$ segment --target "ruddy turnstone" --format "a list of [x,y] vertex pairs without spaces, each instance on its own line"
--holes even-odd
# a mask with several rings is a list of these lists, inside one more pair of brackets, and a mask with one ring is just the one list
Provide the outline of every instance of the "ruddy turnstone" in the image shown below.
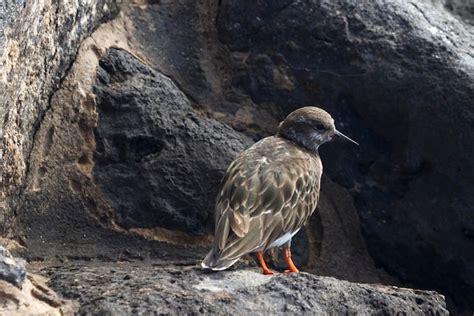
[[240,154],[229,166],[221,183],[215,211],[215,233],[213,247],[203,261],[201,266],[215,270],[224,270],[232,265],[247,253],[255,252],[264,274],[273,274],[268,268],[262,255],[265,251],[274,247],[282,247],[282,253],[290,272],[299,272],[291,258],[290,246],[292,237],[307,223],[318,203],[322,170],[322,165],[318,151],[319,146],[338,137],[357,143],[340,132],[336,130],[333,118],[325,111],[317,107],[307,106],[294,111],[280,124],[276,135],[264,138]]

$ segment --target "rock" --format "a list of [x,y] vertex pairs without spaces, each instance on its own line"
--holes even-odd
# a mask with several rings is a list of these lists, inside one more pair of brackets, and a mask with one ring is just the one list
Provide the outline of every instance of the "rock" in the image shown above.
[[8,250],[1,246],[0,247],[0,279],[12,284],[18,288],[22,288],[23,283],[25,280],[26,275],[25,262],[23,259],[13,257]]
[[208,233],[213,227],[214,206],[218,185],[228,165],[239,152],[252,144],[250,140],[219,122],[202,117],[194,112],[187,98],[170,79],[142,64],[131,55],[122,50],[110,49],[100,62],[98,73],[98,82],[95,88],[99,118],[95,136],[97,147],[94,159],[95,163],[93,172],[97,183],[109,203],[114,210],[117,224],[125,228],[144,228],[163,227],[167,229],[198,233]]
[[0,104],[0,137],[2,141],[0,148],[2,177],[0,179],[0,227],[3,235],[19,235],[14,231],[16,210],[21,208],[21,196],[25,187],[30,165],[30,157],[36,134],[46,113],[51,109],[51,97],[61,84],[62,80],[70,68],[81,42],[100,24],[118,13],[118,2],[113,0],[58,2],[41,0],[32,2],[19,0],[6,0],[0,6],[0,34],[4,34],[4,39],[0,38],[0,89],[1,93]]
[[293,274],[280,274],[270,277],[262,275],[255,270],[237,270],[214,273],[209,273],[193,266],[179,267],[152,266],[148,263],[96,264],[83,264],[77,262],[73,264],[42,266],[35,267],[43,273],[52,275],[51,286],[62,293],[65,297],[77,299],[80,303],[79,314],[95,314],[98,310],[105,314],[123,315],[156,313],[161,314],[276,314],[375,314],[379,315],[412,314],[448,315],[443,296],[431,291],[414,290],[373,284],[359,284],[305,273]]
[[40,276],[33,274],[29,274],[21,290],[7,282],[0,280],[0,295],[2,298],[2,303],[0,306],[0,314],[13,316],[32,315],[42,315],[53,316],[74,315],[74,310],[77,310],[77,306],[71,301],[65,300],[57,296],[46,284],[46,279]]
[[201,111],[218,120],[249,136],[255,141],[275,132],[275,128],[283,117],[279,108],[272,106],[256,106],[248,96],[240,91],[232,81],[232,57],[225,46],[220,43],[216,27],[216,19],[218,15],[219,1],[186,1],[182,2],[156,3],[144,2],[128,7],[128,13],[132,22],[128,29],[130,33],[129,40],[132,46],[139,50],[151,66],[170,77],[191,100],[199,106]]
[[451,12],[455,15],[460,17],[464,21],[469,24],[474,25],[474,2],[470,1],[460,0],[430,0],[436,5],[442,6]]
[[461,308],[472,309],[474,293],[474,244],[472,240],[474,189],[474,139],[472,98],[474,73],[473,50],[474,33],[472,27],[455,17],[442,6],[434,6],[428,1],[376,1],[364,2],[342,1],[276,1],[260,3],[225,0],[220,2],[217,24],[218,36],[234,56],[231,80],[234,86],[250,96],[254,102],[264,107],[273,104],[287,112],[306,104],[321,104],[334,116],[337,127],[361,143],[360,149],[333,143],[320,149],[327,176],[351,192],[361,220],[362,230],[370,252],[377,264],[402,280],[426,288],[433,288],[449,295]]
[[12,0],[5,0],[0,3],[0,52],[2,52],[4,48],[5,34],[6,29],[13,23],[24,0],[10,1]]

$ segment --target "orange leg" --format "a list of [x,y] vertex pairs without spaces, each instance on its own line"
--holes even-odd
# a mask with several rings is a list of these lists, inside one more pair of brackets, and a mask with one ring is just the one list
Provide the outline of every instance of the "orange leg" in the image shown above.
[[268,268],[263,257],[263,253],[261,252],[256,252],[256,255],[260,265],[262,269],[262,273],[265,275],[273,275],[273,272],[270,270]]
[[288,268],[289,269],[284,271],[286,272],[300,272],[294,264],[291,258],[291,252],[289,248],[284,248],[282,252],[283,258],[287,264]]

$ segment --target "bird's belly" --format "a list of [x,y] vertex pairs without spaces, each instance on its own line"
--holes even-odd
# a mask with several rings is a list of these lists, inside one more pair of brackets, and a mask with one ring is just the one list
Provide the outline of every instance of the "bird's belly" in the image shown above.
[[280,247],[290,240],[299,230],[298,228],[296,231],[292,232],[288,232],[278,238],[269,244],[268,248],[279,247]]

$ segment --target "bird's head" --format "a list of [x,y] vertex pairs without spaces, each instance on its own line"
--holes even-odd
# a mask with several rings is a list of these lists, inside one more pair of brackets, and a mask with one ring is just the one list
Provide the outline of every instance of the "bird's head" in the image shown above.
[[320,108],[311,106],[307,106],[296,110],[289,114],[284,121],[280,123],[277,133],[277,135],[290,140],[302,146],[311,151],[316,152],[321,144],[336,138],[341,138],[349,141],[357,145],[358,143],[338,131],[335,127],[334,120],[330,115],[330,114]]

